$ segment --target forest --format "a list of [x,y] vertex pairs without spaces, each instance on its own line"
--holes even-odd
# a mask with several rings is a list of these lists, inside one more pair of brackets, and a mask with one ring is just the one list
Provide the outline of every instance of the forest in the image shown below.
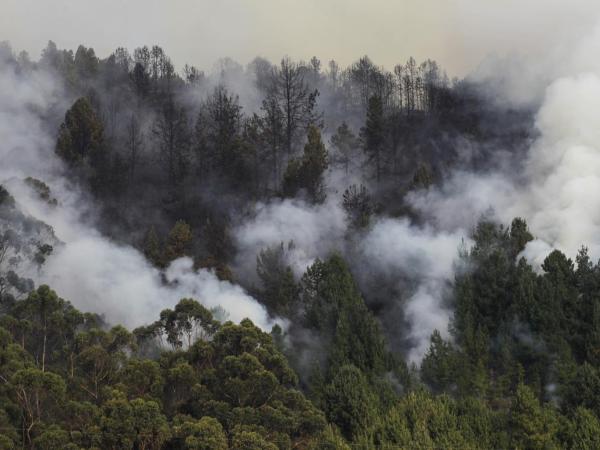
[[[493,81],[470,77],[450,79],[436,61],[408,58],[388,71],[365,56],[345,68],[333,61],[254,58],[246,67],[224,57],[207,73],[189,64],[177,69],[160,45],[118,50],[103,58],[91,48],[61,49],[51,40],[38,60],[0,43],[0,243],[0,449],[131,449],[278,450],[305,449],[600,449],[600,264],[592,259],[597,253],[584,228],[572,241],[547,229],[562,219],[515,200],[540,191],[534,162],[553,128],[551,101],[517,104],[502,100]],[[568,163],[549,158],[544,174]]]

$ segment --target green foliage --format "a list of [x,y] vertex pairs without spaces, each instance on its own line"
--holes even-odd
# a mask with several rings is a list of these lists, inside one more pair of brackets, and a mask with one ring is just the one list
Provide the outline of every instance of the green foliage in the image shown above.
[[356,437],[374,423],[377,413],[377,399],[372,391],[364,374],[357,368],[351,365],[346,365],[339,368],[331,382],[325,389],[325,398],[326,412],[328,419],[337,425],[345,437],[351,439]]
[[[7,306],[0,319],[0,448],[226,449],[233,448],[369,449],[592,448],[598,447],[600,374],[587,341],[594,339],[596,289],[599,271],[582,249],[576,265],[559,252],[550,253],[539,275],[523,259],[515,260],[530,237],[523,223],[515,221],[510,231],[484,222],[474,232],[474,248],[463,256],[463,264],[470,269],[460,273],[455,285],[457,312],[453,333],[456,342],[445,341],[437,331],[432,334],[430,348],[420,366],[420,379],[432,392],[407,381],[410,377],[387,351],[378,323],[366,305],[344,260],[336,254],[309,267],[298,288],[290,276],[289,287],[298,290],[286,310],[294,317],[302,311],[301,323],[321,342],[322,362],[302,384],[279,349],[289,350],[283,330],[275,328],[272,337],[249,321],[217,323],[211,311],[192,299],[183,299],[171,309],[162,311],[157,322],[130,332],[119,326],[108,329],[96,316],[79,312],[45,285]],[[261,253],[258,270],[275,305],[282,304],[288,273],[282,246]],[[491,303],[503,300],[508,311],[498,309]],[[307,399],[300,389],[308,389],[315,403]],[[556,359],[547,358],[547,348],[556,353]],[[544,305],[556,308],[551,318]],[[486,314],[493,314],[497,323],[491,323]],[[404,385],[392,381],[396,375]]]
[[511,444],[514,448],[533,449],[542,449],[559,448],[556,440],[556,436],[558,429],[558,421],[553,411],[549,408],[541,407],[530,388],[521,384],[517,389],[515,401],[510,413],[511,437]]
[[147,260],[156,266],[161,267],[163,264],[163,256],[161,248],[161,244],[155,229],[153,226],[147,232],[144,239],[142,246],[143,253]]
[[[160,320],[148,327],[154,330],[136,330],[135,337],[152,341],[164,336],[172,343],[174,351],[162,351],[157,362],[137,355],[133,335],[123,328],[100,329],[101,324],[74,309],[46,286],[41,286],[26,299],[16,302],[10,315],[0,317],[8,329],[0,329],[0,422],[4,435],[0,441],[5,448],[22,445],[39,448],[186,449],[273,448],[316,445],[326,426],[325,416],[297,389],[298,379],[269,336],[247,320],[238,325],[229,322],[219,325],[206,308],[191,299],[183,299],[174,308],[162,312]],[[26,430],[23,434],[16,432],[17,428]],[[44,351],[50,356],[44,361]]]
[[164,261],[167,263],[173,260],[184,256],[188,253],[193,237],[191,229],[189,225],[185,221],[179,220],[175,224],[169,233],[164,251]]
[[456,371],[457,367],[456,354],[451,345],[443,340],[438,330],[434,330],[431,339],[431,345],[421,364],[421,374],[422,380],[436,392],[442,392],[450,390],[455,382],[457,375]]
[[420,164],[414,174],[412,181],[412,187],[415,189],[427,189],[433,182],[433,176],[429,168],[425,164]]
[[278,246],[267,248],[261,251],[257,257],[257,273],[262,283],[261,300],[270,311],[278,315],[289,315],[292,311],[298,301],[299,289],[295,281],[291,268],[286,264],[283,243]]
[[167,342],[171,345],[173,349],[179,349],[183,347],[190,348],[196,341],[207,339],[213,335],[218,328],[218,323],[214,320],[211,312],[195,300],[191,299],[181,299],[175,307],[174,310],[168,309],[161,311],[159,320],[144,330],[137,330],[138,337],[142,334],[152,337],[165,335]]
[[587,449],[600,448],[600,422],[597,416],[589,410],[580,406],[575,412],[572,423],[568,433],[567,440],[570,449],[577,450],[583,450]]
[[309,125],[307,133],[307,142],[304,147],[304,151],[301,159],[292,159],[289,163],[284,175],[283,186],[283,191],[284,195],[291,197],[295,196],[299,190],[304,189],[313,202],[322,202],[325,197],[323,182],[323,174],[328,166],[328,153],[322,141],[319,129],[313,125]]
[[277,450],[277,446],[273,444],[268,442],[259,434],[255,432],[242,431],[235,434],[233,440],[231,448],[233,450]]
[[90,102],[86,97],[80,97],[67,112],[64,121],[60,127],[56,145],[56,152],[64,161],[73,166],[81,164],[85,161],[98,157],[102,150],[103,140],[103,128],[102,124],[94,111]]
[[205,416],[197,420],[190,417],[182,416],[184,417],[177,416],[174,420],[173,432],[178,439],[183,440],[183,448],[187,450],[229,450],[227,438],[219,421],[212,417]]
[[377,322],[366,306],[344,261],[339,255],[333,255],[326,261],[317,260],[307,271],[302,279],[302,294],[301,299],[304,305],[306,325],[330,337],[331,345],[329,353],[329,363],[332,373],[339,367],[352,364],[365,373],[371,375],[382,374],[386,365],[386,355],[383,338]]

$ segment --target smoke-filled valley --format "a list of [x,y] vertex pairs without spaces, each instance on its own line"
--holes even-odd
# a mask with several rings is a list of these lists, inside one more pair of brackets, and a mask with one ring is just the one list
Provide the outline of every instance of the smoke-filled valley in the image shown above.
[[490,58],[463,79],[450,79],[436,61],[408,59],[392,68],[382,68],[365,56],[345,68],[334,61],[254,58],[246,67],[224,57],[207,73],[193,66],[176,67],[160,45],[117,49],[111,55],[97,55],[92,48],[61,49],[50,41],[38,60],[0,43],[0,448],[105,449],[499,449],[600,448],[600,265],[593,262],[600,258],[600,68],[594,59],[600,41],[597,29],[541,62]]

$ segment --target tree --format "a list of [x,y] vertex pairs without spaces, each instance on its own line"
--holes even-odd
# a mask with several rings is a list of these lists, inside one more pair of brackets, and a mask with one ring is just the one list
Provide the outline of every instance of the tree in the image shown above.
[[356,157],[356,152],[360,145],[359,141],[344,121],[338,128],[335,135],[331,139],[331,143],[334,149],[334,151],[331,159],[333,164],[338,164],[343,168],[346,175],[348,175],[352,162]]
[[600,423],[597,417],[589,410],[580,406],[575,412],[572,422],[572,427],[569,434],[569,448],[576,450],[583,450],[596,448],[600,448]]
[[334,60],[330,60],[328,64],[328,71],[327,75],[329,79],[329,82],[334,90],[338,88],[339,79],[340,73],[340,68],[338,63]]
[[263,100],[261,108],[262,115],[258,120],[258,124],[260,131],[261,139],[266,143],[268,151],[267,158],[271,166],[272,180],[274,186],[278,186],[281,176],[282,152],[285,147],[285,134],[284,113],[280,105],[275,96],[268,96]]
[[183,70],[184,77],[187,82],[188,83],[193,86],[199,86],[203,84],[205,79],[205,75],[203,71],[200,70],[194,66],[190,66],[186,64]]
[[17,303],[12,313],[23,319],[28,320],[34,327],[35,336],[31,344],[31,351],[35,356],[43,373],[46,368],[47,353],[49,354],[50,344],[55,343],[54,341],[61,338],[61,327],[68,325],[76,327],[81,319],[81,316],[76,317],[77,323],[68,324],[64,320],[67,315],[63,313],[71,307],[46,285],[42,285],[36,290],[31,292],[25,301]]
[[377,183],[381,182],[384,162],[383,154],[384,132],[384,123],[383,108],[381,98],[374,96],[369,99],[367,111],[366,126],[360,131],[363,138],[365,155],[367,155],[367,163],[373,166]]
[[432,388],[434,392],[442,392],[449,389],[456,381],[457,376],[456,371],[454,350],[451,345],[443,340],[438,330],[434,330],[431,339],[430,347],[421,364],[421,374],[422,380]]
[[75,54],[74,61],[75,66],[78,72],[80,79],[88,79],[93,78],[97,74],[99,63],[98,59],[95,55],[95,51],[91,48],[87,48],[80,44]]
[[34,447],[52,450],[64,450],[62,449],[75,450],[78,448],[69,442],[69,433],[57,425],[51,425],[42,432],[33,441]]
[[85,400],[90,400],[100,405],[108,393],[105,388],[111,386],[114,381],[119,378],[119,369],[124,365],[127,355],[131,353],[134,347],[133,335],[121,326],[117,326],[107,331],[93,328],[88,331],[77,334],[77,338],[75,343],[76,351],[74,356],[75,366],[72,377],[72,383]]
[[184,416],[177,416],[174,422],[174,434],[180,439],[184,440],[184,448],[187,450],[229,450],[227,438],[221,424],[214,417],[205,416],[197,420]]
[[17,402],[20,406],[26,440],[28,444],[32,444],[32,435],[34,428],[40,425],[42,421],[52,417],[53,406],[63,398],[65,394],[66,388],[64,381],[60,376],[50,372],[44,372],[40,370],[32,368],[28,368],[16,372],[12,377],[10,382],[14,389],[13,393]]
[[102,124],[96,115],[88,99],[84,97],[77,99],[66,114],[64,122],[60,126],[59,133],[56,145],[56,153],[67,163],[74,166],[82,163],[102,151],[103,136],[103,128]]
[[144,255],[146,259],[156,266],[161,267],[164,263],[163,259],[163,255],[160,241],[153,225],[147,232],[145,236],[143,241],[142,248]]
[[371,198],[365,186],[361,184],[360,187],[352,185],[345,190],[343,194],[342,206],[346,214],[346,220],[352,229],[360,229],[365,228],[369,225],[374,209]]
[[375,80],[380,74],[379,70],[367,56],[363,56],[349,68],[349,74],[351,82],[358,88],[359,98],[359,103],[363,109],[367,106],[372,96],[374,96],[375,86]]
[[134,358],[129,358],[120,374],[120,378],[125,387],[127,395],[131,398],[139,398],[160,400],[162,396],[164,385],[164,379],[162,375],[160,366],[157,362],[148,359]]
[[513,405],[511,409],[511,416],[510,420],[511,428],[511,443],[514,448],[519,448],[535,450],[538,449],[558,448],[556,440],[556,436],[558,425],[556,418],[549,408],[542,408],[530,388],[525,385],[520,384],[517,389],[516,397]]
[[183,182],[184,178],[188,174],[190,159],[190,140],[187,114],[184,108],[176,104],[173,98],[169,96],[162,106],[153,126],[152,131],[158,147],[160,160],[164,165],[169,184],[172,188]]
[[425,164],[420,164],[417,169],[413,177],[412,182],[412,187],[415,189],[426,189],[430,187],[433,182],[433,176],[429,168]]
[[323,181],[323,174],[328,166],[328,156],[327,151],[321,139],[321,135],[317,127],[313,126],[309,126],[307,136],[308,140],[304,148],[304,152],[301,159],[292,159],[289,164],[284,176],[283,187],[284,193],[288,196],[295,196],[300,189],[305,189],[309,197],[314,202],[322,202],[325,197]]
[[112,391],[112,397],[105,402],[102,406],[102,415],[100,423],[101,436],[103,448],[109,448],[117,450],[125,450],[133,448],[136,438],[135,417],[134,419],[132,408],[130,404],[122,393],[118,391]]
[[41,180],[31,177],[27,177],[24,181],[39,197],[41,199],[48,203],[51,206],[57,206],[58,202],[56,198],[52,197],[52,193],[49,186]]
[[434,396],[424,390],[417,390],[410,392],[393,405],[370,431],[367,435],[371,437],[367,442],[372,446],[381,446],[385,448],[444,449],[463,449],[476,450],[486,448],[507,448],[507,445],[496,445],[494,437],[489,436],[493,418],[489,414],[489,410],[481,408],[479,404],[472,402],[467,403],[464,407],[472,407],[474,411],[468,410],[462,411],[449,396]]
[[202,128],[205,145],[199,148],[200,152],[199,156],[202,166],[217,171],[222,175],[233,178],[244,176],[236,170],[241,162],[240,144],[239,137],[242,115],[238,97],[230,94],[223,85],[216,87],[212,94],[207,100],[196,126],[197,132]]
[[133,425],[136,435],[135,439],[137,446],[140,450],[159,450],[163,448],[163,444],[170,436],[170,430],[166,418],[161,412],[160,406],[156,401],[137,398],[130,402],[133,419]]
[[375,422],[377,414],[377,401],[369,386],[363,373],[357,368],[351,365],[344,365],[338,370],[331,382],[326,388],[325,393],[326,411],[328,419],[337,425],[345,437],[349,439],[355,438]]
[[265,440],[259,433],[246,431],[242,431],[234,434],[231,450],[277,450],[277,446]]
[[274,72],[274,76],[272,92],[270,93],[279,105],[283,112],[285,135],[285,146],[289,158],[292,155],[297,134],[310,124],[317,124],[319,117],[314,113],[318,91],[310,91],[307,84],[304,79],[304,73],[302,69],[298,64],[294,63],[287,56],[281,60],[280,66]]
[[175,224],[169,233],[165,247],[164,254],[164,261],[168,263],[176,259],[184,256],[188,253],[193,237],[191,229],[189,225],[185,221],[179,220]]
[[285,259],[283,243],[278,246],[270,247],[262,250],[257,257],[257,272],[262,284],[261,299],[270,311],[278,315],[284,315],[289,316],[296,304],[298,299],[298,287],[295,281],[291,268],[286,264]]
[[326,261],[318,260],[308,268],[301,281],[301,299],[305,312],[304,322],[307,327],[322,333],[324,339],[331,343],[327,354],[328,373],[335,373],[338,368],[350,364],[358,368],[369,376],[381,375],[386,368],[386,355],[383,336],[376,320],[366,306],[357,288],[353,278],[344,260],[338,255],[333,255]]
[[150,83],[149,76],[146,70],[146,66],[141,62],[137,61],[130,75],[130,79],[138,99],[142,99],[147,96],[150,88]]
[[207,339],[213,335],[217,328],[217,323],[213,319],[212,313],[195,300],[191,299],[181,299],[173,310],[169,309],[161,310],[160,321],[156,324],[161,327],[162,331],[166,336],[168,342],[175,348],[180,348],[185,345],[188,348],[199,339]]

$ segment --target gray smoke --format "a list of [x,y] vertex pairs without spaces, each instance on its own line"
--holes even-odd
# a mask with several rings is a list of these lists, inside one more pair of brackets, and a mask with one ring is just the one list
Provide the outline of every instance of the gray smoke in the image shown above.
[[525,218],[536,238],[524,251],[524,255],[532,262],[539,265],[551,249],[559,249],[573,257],[580,246],[585,244],[594,258],[600,257],[600,198],[597,194],[600,188],[600,130],[597,125],[600,119],[600,65],[595,57],[600,49],[600,28],[595,28],[593,32],[579,40],[564,56],[563,63],[547,76],[554,77],[544,89],[541,105],[537,113],[535,125],[539,136],[532,144],[520,167],[500,167],[486,174],[455,172],[442,187],[411,195],[410,200],[413,206],[431,220],[440,229],[450,231],[471,226],[474,219],[483,214],[490,216],[503,223],[509,223],[516,216]]
[[[60,87],[50,74],[40,70],[17,74],[7,61],[0,60],[0,184],[6,184],[23,212],[52,226],[57,237],[63,244],[57,246],[41,269],[19,274],[30,276],[38,283],[48,283],[61,295],[83,310],[104,314],[109,322],[135,326],[155,320],[161,309],[173,306],[182,297],[193,297],[208,307],[220,306],[227,310],[231,319],[235,321],[248,317],[261,327],[268,330],[272,323],[264,308],[240,287],[219,279],[209,270],[193,271],[191,259],[185,258],[174,261],[165,272],[168,285],[164,283],[158,270],[149,265],[142,254],[132,247],[116,244],[102,235],[94,226],[94,210],[88,198],[62,176],[64,168],[54,155],[54,133],[44,129],[41,115],[55,109],[63,114],[68,104]],[[33,176],[46,182],[60,203],[54,207],[42,200],[20,180],[28,176]]]
[[450,232],[438,231],[430,226],[417,227],[405,219],[383,218],[375,221],[371,228],[355,243],[348,240],[345,213],[341,205],[342,178],[334,171],[327,176],[329,190],[325,204],[313,206],[300,200],[286,200],[257,205],[253,219],[244,222],[234,230],[238,246],[237,272],[253,280],[257,253],[262,249],[291,241],[295,245],[285,254],[296,276],[300,277],[316,258],[325,258],[334,250],[345,254],[359,262],[353,264],[355,275],[360,279],[374,275],[383,276],[389,280],[410,280],[411,287],[398,283],[398,289],[402,291],[402,298],[388,298],[386,302],[399,304],[405,319],[409,324],[408,337],[411,347],[407,358],[412,362],[419,362],[426,352],[432,332],[437,328],[445,338],[449,338],[448,328],[451,312],[444,304],[448,285],[453,279],[453,269],[459,248],[468,234],[460,230]]

